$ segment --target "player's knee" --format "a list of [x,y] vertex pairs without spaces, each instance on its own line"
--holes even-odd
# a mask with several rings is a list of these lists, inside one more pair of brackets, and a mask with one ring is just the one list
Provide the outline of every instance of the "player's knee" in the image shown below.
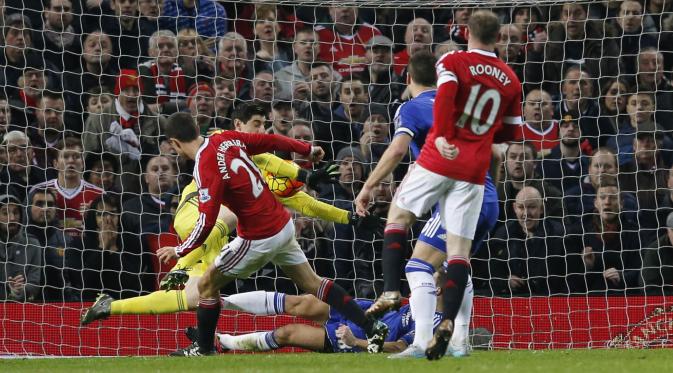
[[390,208],[387,218],[387,224],[402,224],[409,227],[415,222],[415,217],[413,213],[398,207],[393,203]]
[[297,329],[295,325],[286,325],[274,331],[274,338],[279,345],[284,346],[290,344],[293,337],[294,333],[296,333]]
[[198,281],[198,293],[201,298],[209,298],[217,295],[218,289],[214,289],[214,285],[212,280],[212,276],[208,272]]

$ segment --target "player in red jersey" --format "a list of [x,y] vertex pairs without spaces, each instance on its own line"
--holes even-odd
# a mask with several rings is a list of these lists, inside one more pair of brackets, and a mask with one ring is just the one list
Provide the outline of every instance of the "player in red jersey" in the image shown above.
[[[415,250],[412,257],[415,263],[436,263],[448,258],[448,266],[444,273],[443,291],[444,318],[425,352],[428,359],[437,359],[444,355],[453,331],[453,323],[460,306],[470,270],[469,255],[482,204],[485,178],[491,159],[492,143],[513,140],[521,123],[521,85],[515,73],[495,55],[494,50],[499,33],[500,23],[496,15],[489,11],[478,11],[471,16],[468,25],[468,51],[447,52],[437,63],[437,92],[433,109],[433,125],[415,165],[410,169],[397,192],[389,213],[384,240],[384,275],[392,279],[401,277],[400,266],[408,230],[415,220],[437,204],[447,233],[446,241],[447,249],[446,256],[436,249]],[[410,279],[410,288],[432,283],[432,273],[419,271]],[[427,294],[415,300],[422,309],[434,303],[434,296]],[[386,302],[387,295],[383,294],[381,303]],[[417,318],[417,322],[428,322]]]
[[211,354],[213,350],[215,330],[221,307],[219,289],[234,279],[247,277],[269,262],[276,264],[303,290],[314,295],[340,312],[367,332],[370,352],[380,352],[387,333],[385,324],[366,317],[363,311],[351,297],[338,285],[315,274],[295,238],[294,225],[288,212],[267,187],[259,170],[249,157],[253,155],[275,150],[298,153],[309,157],[310,161],[318,161],[325,155],[321,148],[282,136],[226,131],[204,138],[200,134],[189,113],[177,113],[169,117],[164,133],[179,155],[195,161],[193,175],[199,191],[199,216],[195,228],[185,241],[174,250],[177,255],[183,256],[201,245],[213,228],[221,205],[228,207],[238,218],[237,237],[226,246],[200,280],[198,286],[200,299],[197,311],[199,334],[198,342],[178,352],[182,356],[195,356]]
[[82,158],[83,148],[80,138],[66,137],[57,144],[58,154],[56,161],[56,167],[58,171],[58,177],[35,185],[30,192],[31,193],[37,190],[52,189],[56,191],[56,206],[58,210],[57,217],[67,236],[77,239],[81,237],[83,226],[83,214],[88,208],[90,203],[105,192],[100,188],[83,180],[84,162]]

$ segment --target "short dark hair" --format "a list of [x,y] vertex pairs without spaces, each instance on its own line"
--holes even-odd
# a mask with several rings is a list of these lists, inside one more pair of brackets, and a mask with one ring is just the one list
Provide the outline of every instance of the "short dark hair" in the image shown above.
[[260,115],[266,118],[268,117],[268,110],[264,106],[257,102],[244,102],[237,105],[234,110],[232,114],[232,123],[237,119],[246,124],[252,117],[256,115]]
[[498,40],[501,24],[496,14],[487,10],[479,10],[472,14],[468,22],[468,28],[470,33],[470,37],[474,37],[481,42],[485,44],[493,44]]
[[524,152],[526,152],[526,150],[530,151],[533,157],[533,159],[537,159],[538,154],[537,150],[534,145],[531,141],[515,141],[510,143],[506,150],[505,155],[507,156],[512,145],[519,145],[523,147],[524,148]]
[[81,139],[78,137],[72,136],[68,136],[58,141],[56,148],[60,151],[61,151],[67,148],[71,148],[78,147],[82,150],[84,149]]
[[429,87],[436,85],[436,72],[435,65],[437,61],[436,57],[432,53],[425,51],[421,51],[412,55],[409,61],[407,70],[414,82],[420,85]]
[[317,61],[312,63],[311,62],[310,70],[312,70],[320,67],[325,66],[331,69],[332,71],[332,65],[326,62],[322,61]]
[[175,139],[181,142],[189,142],[197,139],[200,134],[195,123],[190,113],[182,112],[178,112],[169,116],[164,127],[164,134],[167,139]]
[[62,101],[66,102],[65,101],[62,95],[56,92],[50,91],[51,90],[46,90],[44,91],[43,91],[41,96],[38,101],[38,106],[42,104],[42,101],[46,98],[57,101],[58,100]]

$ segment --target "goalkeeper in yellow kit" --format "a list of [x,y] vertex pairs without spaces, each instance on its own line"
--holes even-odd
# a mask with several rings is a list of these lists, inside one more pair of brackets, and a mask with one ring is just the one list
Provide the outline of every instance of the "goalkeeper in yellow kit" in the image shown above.
[[[198,280],[227,243],[229,234],[236,227],[236,216],[222,205],[216,225],[202,246],[179,260],[160,286],[169,290],[162,290],[143,296],[120,300],[115,300],[107,294],[101,294],[93,305],[84,312],[80,321],[83,326],[97,320],[104,319],[111,315],[136,314],[161,314],[192,310],[198,305],[199,296],[197,286]],[[276,195],[285,206],[306,216],[320,218],[324,220],[342,224],[368,225],[374,228],[380,223],[378,217],[372,216],[362,218],[355,214],[319,201],[302,191],[298,191],[287,198]],[[320,182],[331,182],[336,174],[334,166],[327,166],[315,171],[308,171],[269,153],[255,156],[253,160],[260,169],[278,177],[285,177],[305,183],[315,189]],[[198,207],[198,189],[193,181],[182,190],[180,201],[172,224],[180,239],[185,239],[193,229],[199,214]],[[264,131],[265,118],[256,114],[249,118],[238,118],[234,115],[235,130],[251,133],[260,133]],[[174,258],[169,252],[159,249],[159,255],[162,260]],[[183,290],[170,290],[185,281],[189,277]]]

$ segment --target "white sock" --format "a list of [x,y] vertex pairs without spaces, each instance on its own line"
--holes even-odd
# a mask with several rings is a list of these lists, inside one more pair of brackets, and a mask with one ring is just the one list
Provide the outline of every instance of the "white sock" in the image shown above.
[[456,348],[467,348],[469,345],[469,329],[473,304],[474,291],[471,277],[469,275],[460,309],[454,321],[454,331],[450,342],[450,346]]
[[273,315],[285,313],[284,312],[285,293],[258,291],[244,293],[236,294],[227,297],[223,297],[223,310],[230,310],[244,312],[259,315]]
[[246,334],[235,336],[224,334],[218,334],[218,338],[222,347],[231,350],[256,351],[266,351],[280,348],[275,339],[272,332],[257,332],[255,333]]
[[429,263],[415,259],[411,259],[408,263],[405,269],[406,275],[411,291],[411,295],[409,300],[412,316],[415,322],[415,335],[413,344],[423,349],[425,349],[433,336],[433,322],[437,303],[436,288],[432,273],[434,269]]

